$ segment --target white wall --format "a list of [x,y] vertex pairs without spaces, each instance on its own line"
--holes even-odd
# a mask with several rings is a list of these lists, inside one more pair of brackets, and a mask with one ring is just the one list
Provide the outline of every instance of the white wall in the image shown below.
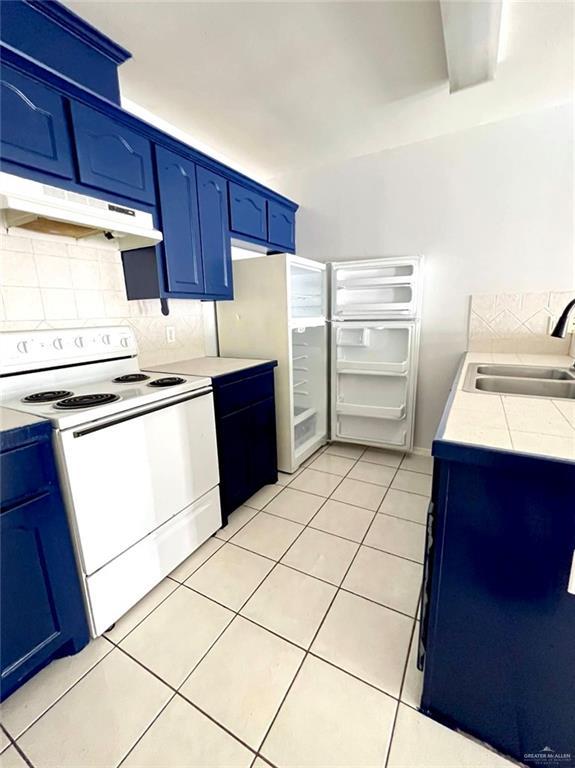
[[422,252],[427,257],[415,444],[429,449],[461,353],[466,349],[468,305],[470,294],[572,289],[575,283],[573,208],[573,106],[563,105],[414,144],[274,179],[273,186],[302,205],[298,214],[297,249],[300,256],[326,261]]

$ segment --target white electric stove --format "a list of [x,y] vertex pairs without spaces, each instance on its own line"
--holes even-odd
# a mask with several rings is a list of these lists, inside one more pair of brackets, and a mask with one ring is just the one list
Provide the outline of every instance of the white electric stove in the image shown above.
[[53,441],[93,636],[101,634],[221,526],[218,465],[211,379],[203,377],[163,375],[139,370],[136,341],[130,327],[108,327],[4,333],[0,339],[0,391],[3,406],[51,420]]

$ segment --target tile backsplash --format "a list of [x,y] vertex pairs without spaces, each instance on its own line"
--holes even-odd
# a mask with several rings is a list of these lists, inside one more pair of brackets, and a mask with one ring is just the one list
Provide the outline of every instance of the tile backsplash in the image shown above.
[[[169,302],[170,316],[161,315],[159,300],[127,301],[120,253],[113,245],[96,239],[80,241],[60,236],[41,235],[23,230],[12,229],[0,232],[0,327],[2,331],[106,325],[131,325],[138,341],[140,363],[143,367],[207,354],[201,301],[173,300]],[[175,341],[168,344],[165,332],[168,327],[175,328]]]
[[534,293],[475,295],[471,296],[468,333],[468,350],[476,352],[510,352],[540,354],[568,354],[572,338],[569,333],[565,339],[552,338],[549,334],[551,323],[556,321],[567,303],[575,297],[575,292],[557,291],[545,291]]

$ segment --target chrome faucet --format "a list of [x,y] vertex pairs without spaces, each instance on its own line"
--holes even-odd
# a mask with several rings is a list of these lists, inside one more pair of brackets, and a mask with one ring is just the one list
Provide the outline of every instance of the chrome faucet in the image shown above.
[[575,307],[575,298],[567,304],[557,322],[550,335],[559,338],[565,338],[567,331],[569,319],[572,311]]

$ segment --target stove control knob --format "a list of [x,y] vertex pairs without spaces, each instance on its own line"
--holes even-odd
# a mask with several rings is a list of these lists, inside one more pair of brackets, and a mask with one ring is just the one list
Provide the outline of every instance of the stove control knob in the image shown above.
[[101,339],[103,344],[108,345],[110,344],[110,338],[109,334],[104,334]]
[[53,346],[56,350],[60,351],[63,349],[63,345],[62,338],[60,337],[56,337],[53,342]]
[[78,348],[82,349],[84,346],[84,340],[82,336],[78,336],[74,338],[74,345]]
[[21,353],[22,354],[27,354],[28,352],[28,341],[22,340],[22,341],[18,342],[16,346],[17,351]]

